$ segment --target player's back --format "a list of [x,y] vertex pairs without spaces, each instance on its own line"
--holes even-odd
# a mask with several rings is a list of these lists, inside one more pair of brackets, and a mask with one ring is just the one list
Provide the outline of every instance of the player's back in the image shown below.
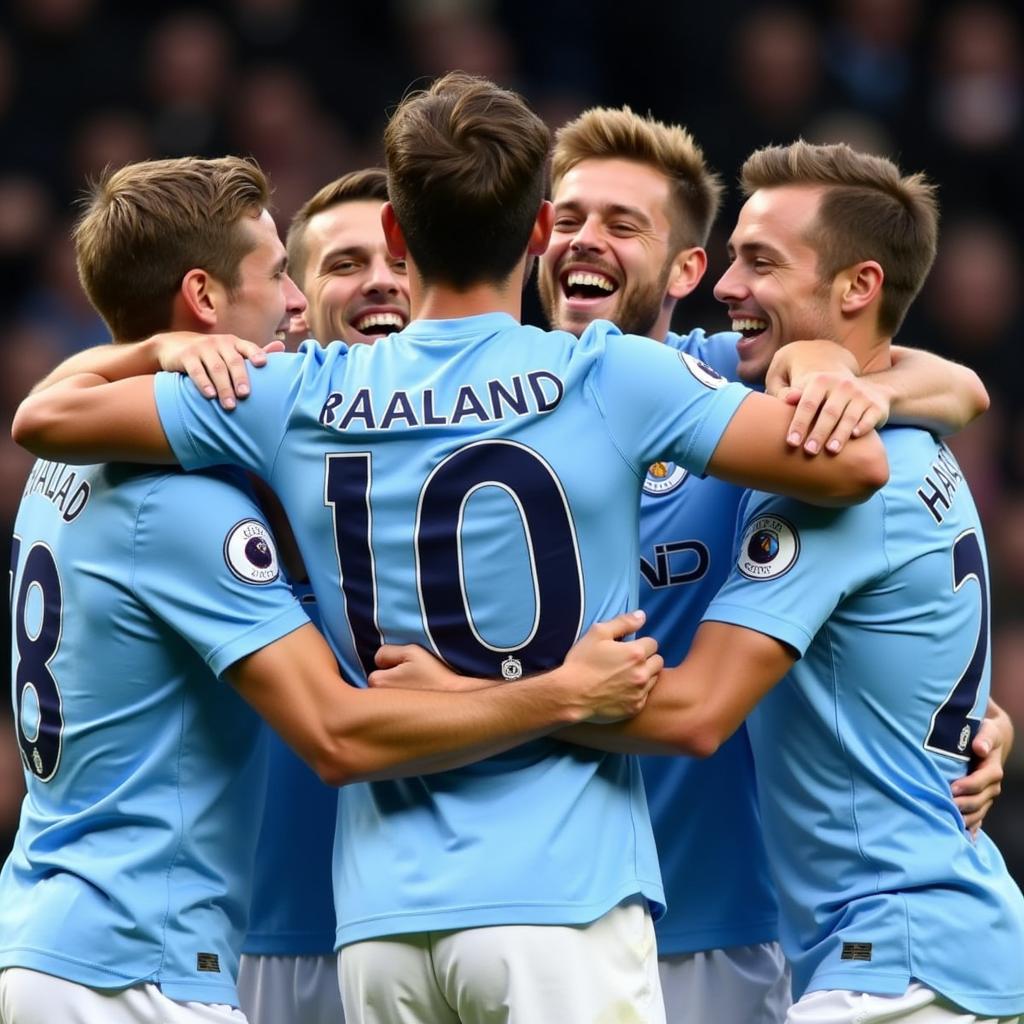
[[[636,604],[638,494],[649,463],[665,455],[699,474],[746,391],[651,341],[624,337],[608,324],[595,324],[580,338],[523,327],[503,313],[449,321],[421,321],[371,347],[309,349],[300,357],[277,356],[253,375],[253,393],[230,417],[203,403],[189,385],[173,377],[157,378],[157,399],[168,436],[186,465],[233,457],[267,478],[282,499],[303,551],[329,638],[351,679],[365,674],[380,643],[424,643],[462,671],[510,680],[558,664],[586,626]],[[457,772],[345,788],[341,794],[335,880],[341,942],[394,932],[513,923],[580,923],[595,919],[626,897],[641,891],[657,904],[663,899],[638,768],[634,760],[540,741]]]
[[[965,772],[973,738],[989,692],[989,596],[984,538],[970,491],[950,451],[922,430],[891,428],[883,432],[890,463],[890,482],[866,504],[838,512],[798,510],[777,499],[753,500],[740,553],[740,572],[765,573],[783,587],[763,593],[772,613],[786,620],[802,586],[830,594],[834,607],[788,676],[765,698],[747,723],[754,748],[766,839],[779,887],[784,942],[794,966],[795,988],[844,988],[896,994],[914,977],[976,1013],[997,1016],[1024,1009],[1024,902],[995,847],[983,832],[973,842],[952,799],[949,784]],[[817,603],[805,588],[804,605]]]
[[0,878],[0,966],[26,966],[98,988],[118,988],[141,981],[157,982],[171,999],[235,1003],[234,976],[248,897],[249,871],[266,768],[256,715],[213,672],[234,660],[231,616],[200,627],[204,588],[212,601],[225,600],[216,568],[245,567],[236,552],[224,549],[224,533],[206,539],[206,528],[253,505],[218,477],[120,466],[71,467],[39,461],[30,475],[16,523],[12,560],[12,662],[17,732],[26,767],[27,787],[16,844]]

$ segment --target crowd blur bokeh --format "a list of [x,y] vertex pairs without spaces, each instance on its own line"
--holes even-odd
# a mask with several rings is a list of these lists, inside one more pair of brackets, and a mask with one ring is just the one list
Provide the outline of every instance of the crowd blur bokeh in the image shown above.
[[[381,162],[380,139],[388,112],[406,90],[454,67],[485,75],[523,92],[553,128],[592,104],[623,105],[689,126],[731,189],[709,248],[711,267],[700,292],[681,305],[679,326],[727,327],[710,287],[724,266],[725,239],[740,204],[734,181],[741,161],[753,148],[802,136],[816,142],[840,141],[892,156],[906,171],[923,170],[940,186],[943,226],[937,266],[898,340],[930,349],[976,368],[992,393],[992,411],[952,442],[982,510],[988,537],[993,588],[993,694],[1024,729],[1024,407],[1016,400],[1024,357],[1021,278],[1024,228],[1024,18],[1016,0],[844,0],[780,3],[721,0],[706,4],[668,4],[660,0],[453,0],[228,0],[191,6],[160,0],[7,0],[0,16],[0,414],[6,425],[19,399],[55,362],[75,350],[110,339],[79,289],[68,234],[83,183],[106,167],[151,157],[237,153],[255,156],[273,183],[279,224],[323,183],[350,169]],[[988,824],[1019,880],[1024,881],[1024,737],[1009,762],[1004,794]],[[0,710],[0,858],[15,830],[22,783],[8,706]],[[11,443],[6,428],[0,438],[0,533],[8,537],[31,459]],[[538,305],[530,300],[526,318],[539,322]]]

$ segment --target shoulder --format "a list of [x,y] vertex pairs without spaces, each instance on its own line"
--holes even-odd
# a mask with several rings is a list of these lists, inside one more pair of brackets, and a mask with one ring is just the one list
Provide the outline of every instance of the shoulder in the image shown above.
[[698,328],[684,334],[669,332],[665,340],[666,346],[676,351],[685,353],[705,363],[720,375],[732,380],[737,378],[738,355],[736,347],[740,335],[734,332],[720,332],[709,335],[702,329]]

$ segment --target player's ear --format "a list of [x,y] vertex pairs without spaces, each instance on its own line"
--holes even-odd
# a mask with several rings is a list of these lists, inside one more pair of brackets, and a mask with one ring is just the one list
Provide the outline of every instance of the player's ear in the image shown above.
[[682,299],[691,293],[699,283],[707,269],[707,255],[702,247],[689,247],[679,251],[673,259],[670,266],[667,284],[667,294],[674,299]]
[[383,204],[381,211],[382,226],[388,251],[391,257],[395,259],[407,259],[408,251],[404,235],[396,217],[392,204],[388,201]]
[[218,281],[204,269],[194,267],[184,275],[174,302],[186,316],[207,327],[215,327],[219,305],[227,298],[225,291]]
[[527,251],[530,256],[538,256],[543,254],[548,247],[554,223],[554,207],[550,201],[545,200],[541,204],[531,232]]
[[876,261],[868,260],[853,265],[838,274],[833,285],[833,294],[838,294],[841,310],[844,315],[853,316],[860,314],[863,310],[880,299],[884,278],[884,271]]

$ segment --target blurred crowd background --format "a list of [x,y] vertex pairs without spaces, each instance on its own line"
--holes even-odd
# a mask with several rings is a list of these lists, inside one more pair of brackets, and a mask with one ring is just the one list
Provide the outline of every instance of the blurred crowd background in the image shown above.
[[[739,204],[734,182],[743,157],[760,145],[803,137],[819,142],[841,141],[894,157],[905,171],[924,170],[939,184],[944,218],[938,263],[899,340],[934,350],[976,368],[992,393],[992,411],[953,442],[986,522],[993,584],[994,694],[1024,731],[1024,408],[1017,398],[1024,354],[1021,275],[1024,233],[1024,15],[1018,1],[840,0],[783,4],[721,0],[700,4],[647,0],[236,0],[190,6],[159,0],[6,0],[0,11],[0,416],[6,424],[21,397],[54,363],[71,352],[110,339],[79,289],[68,232],[83,183],[106,168],[153,156],[252,154],[271,177],[280,226],[314,190],[344,171],[380,162],[380,137],[389,111],[406,89],[455,67],[485,75],[523,92],[553,128],[593,104],[623,105],[689,126],[731,190],[710,247],[711,267],[699,294],[682,303],[679,327],[728,327],[710,288],[724,266],[724,244]],[[1024,883],[1024,734],[1010,762],[1004,795],[988,823],[1018,879]],[[23,785],[7,700],[0,703],[0,858],[5,856],[15,829]],[[6,428],[0,435],[0,534],[8,537],[31,459],[11,443]],[[526,318],[539,322],[537,304],[529,301]]]

